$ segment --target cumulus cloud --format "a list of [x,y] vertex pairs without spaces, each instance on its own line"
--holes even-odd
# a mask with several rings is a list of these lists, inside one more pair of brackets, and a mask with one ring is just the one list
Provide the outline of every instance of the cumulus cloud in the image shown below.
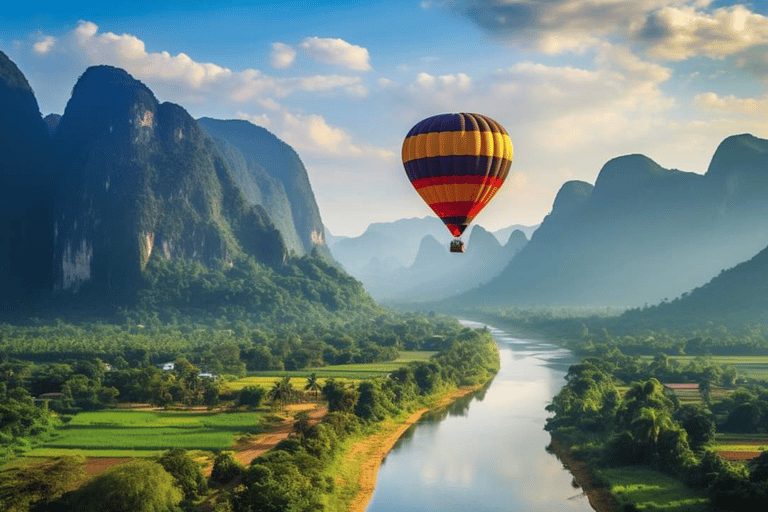
[[694,101],[695,105],[706,110],[754,117],[765,118],[768,113],[768,95],[755,98],[740,98],[733,95],[720,96],[712,92],[707,93],[694,96]]
[[53,48],[57,40],[55,37],[49,35],[43,37],[33,44],[32,48],[34,52],[40,55],[44,55],[50,52]]
[[238,111],[237,114],[238,119],[245,120],[250,122],[255,125],[265,127],[270,127],[272,123],[270,117],[266,114],[254,115],[248,114],[244,112]]
[[[88,65],[107,64],[123,68],[137,78],[146,81],[153,86],[167,86],[166,90],[174,92],[170,100],[199,101],[202,95],[213,96],[234,102],[256,101],[266,98],[283,98],[297,91],[315,92],[337,90],[352,96],[360,96],[360,77],[348,77],[337,75],[318,75],[302,77],[279,78],[268,75],[257,69],[234,70],[211,62],[198,62],[184,52],[172,55],[166,51],[148,52],[142,39],[130,34],[117,34],[110,32],[100,32],[97,24],[82,20],[75,29],[67,35],[67,51],[78,56]],[[273,49],[283,53],[281,64],[288,62],[286,48],[273,45]]]
[[352,143],[352,136],[343,129],[329,125],[323,117],[316,114],[306,115],[284,112],[282,118],[282,130],[280,135],[285,141],[293,146],[298,150],[302,150],[320,156],[343,157],[372,157],[382,160],[392,160],[395,156],[392,151],[368,145],[360,145]]
[[371,69],[369,52],[366,48],[351,44],[339,38],[330,38],[308,37],[303,40],[299,45],[306,53],[311,58],[319,62],[343,66],[349,69],[359,71],[366,71]]
[[290,67],[294,63],[296,56],[296,51],[292,46],[278,42],[272,43],[272,51],[270,57],[272,67],[282,69]]
[[533,45],[544,52],[553,54],[568,51],[581,51],[598,45],[608,37],[647,45],[650,55],[669,60],[681,60],[697,55],[719,58],[768,42],[768,18],[740,5],[711,9],[712,0],[591,0],[455,0],[448,2],[450,8],[466,16],[490,33],[522,45]]
[[712,13],[701,12],[691,6],[677,7],[666,7],[649,15],[643,26],[638,29],[637,35],[650,45],[649,51],[652,55],[669,60],[681,60],[697,55],[719,58],[768,42],[768,18],[752,12],[741,4],[714,10]]

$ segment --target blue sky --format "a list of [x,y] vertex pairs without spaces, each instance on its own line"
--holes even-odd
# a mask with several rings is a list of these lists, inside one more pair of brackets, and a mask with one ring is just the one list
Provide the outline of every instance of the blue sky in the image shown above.
[[702,0],[395,0],[378,2],[140,2],[120,4],[77,2],[7,6],[0,22],[0,49],[10,56],[30,80],[43,113],[62,112],[76,78],[90,65],[105,63],[122,67],[149,86],[160,100],[182,104],[194,117],[242,118],[266,127],[295,147],[307,168],[325,223],[334,234],[357,235],[370,223],[431,214],[407,182],[400,160],[401,142],[410,127],[421,119],[442,112],[478,112],[494,118],[506,126],[515,147],[515,161],[502,191],[475,221],[489,228],[538,223],[548,212],[561,184],[575,178],[593,183],[602,165],[612,157],[641,152],[666,167],[703,173],[718,143],[729,135],[748,132],[768,139],[768,10],[764,2],[740,3]]

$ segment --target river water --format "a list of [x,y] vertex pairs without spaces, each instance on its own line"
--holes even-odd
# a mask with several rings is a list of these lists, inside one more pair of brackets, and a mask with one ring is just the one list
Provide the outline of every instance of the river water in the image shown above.
[[[572,477],[555,456],[544,450],[551,438],[543,429],[547,413],[543,408],[564,384],[563,378],[569,365],[575,361],[570,352],[544,342],[515,338],[500,330],[488,326],[499,347],[501,368],[486,390],[461,400],[445,411],[425,416],[407,431],[387,456],[379,471],[376,488],[366,512],[416,511],[423,512],[512,511],[519,512],[592,511],[586,496],[572,485]],[[486,324],[462,321],[468,327],[481,327]]]

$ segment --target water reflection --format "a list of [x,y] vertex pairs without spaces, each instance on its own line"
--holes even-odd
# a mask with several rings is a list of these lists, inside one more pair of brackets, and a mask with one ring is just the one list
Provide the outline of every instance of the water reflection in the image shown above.
[[[499,345],[501,369],[489,386],[475,394],[465,397],[445,410],[429,414],[407,431],[386,459],[379,472],[377,487],[367,512],[402,511],[526,511],[591,511],[588,501],[580,494],[574,496],[571,476],[558,460],[544,449],[549,443],[549,435],[542,430],[546,416],[545,406],[562,385],[566,369],[572,360],[568,352],[540,341],[518,339],[491,327],[491,332]],[[472,328],[483,324],[467,323]]]

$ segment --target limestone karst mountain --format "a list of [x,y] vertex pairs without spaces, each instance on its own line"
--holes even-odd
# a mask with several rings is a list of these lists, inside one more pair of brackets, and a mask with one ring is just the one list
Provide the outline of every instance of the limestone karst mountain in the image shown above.
[[25,77],[18,68],[4,53],[0,52],[0,284],[0,302],[6,303],[26,300],[48,289],[51,279],[51,265],[53,250],[53,203],[58,181],[58,171],[51,161],[51,145],[46,125],[42,118],[35,96]]
[[748,135],[737,135],[724,140],[717,150],[705,175],[665,169],[643,155],[630,155],[610,160],[601,170],[593,187],[583,182],[569,182],[563,185],[555,200],[552,210],[527,245],[498,278],[456,300],[465,303],[595,305],[635,306],[675,297],[705,283],[720,272],[750,258],[768,244],[768,141]]

